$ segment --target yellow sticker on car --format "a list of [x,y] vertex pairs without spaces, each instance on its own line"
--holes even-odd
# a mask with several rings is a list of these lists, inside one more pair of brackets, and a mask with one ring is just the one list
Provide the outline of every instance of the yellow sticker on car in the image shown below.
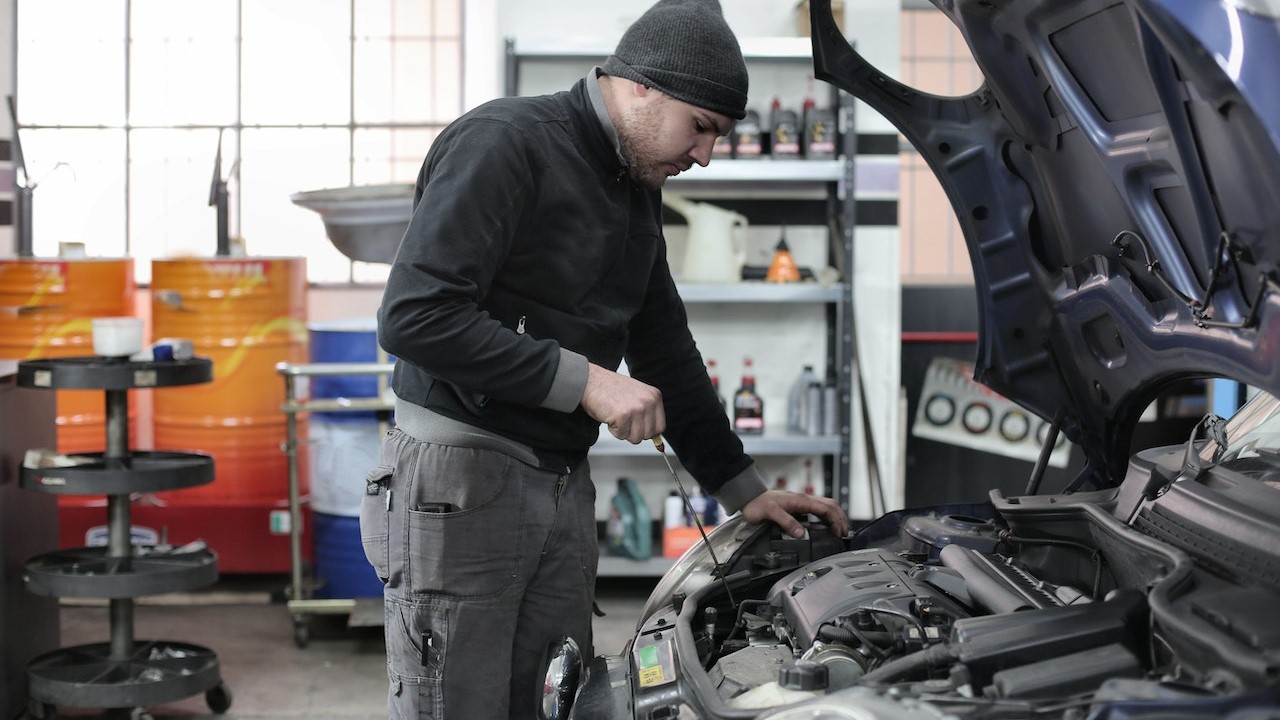
[[662,639],[655,643],[637,647],[633,651],[633,658],[640,687],[644,688],[656,686],[675,680],[675,674],[671,641],[667,639]]
[[639,680],[641,687],[649,687],[662,684],[664,680],[664,673],[662,667],[658,666],[656,667],[644,668],[639,671]]

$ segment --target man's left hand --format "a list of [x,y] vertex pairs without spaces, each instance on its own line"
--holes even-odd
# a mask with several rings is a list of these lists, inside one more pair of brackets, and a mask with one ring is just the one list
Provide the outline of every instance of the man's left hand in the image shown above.
[[783,490],[768,490],[753,499],[744,506],[741,511],[746,520],[754,524],[770,521],[780,526],[784,533],[796,538],[804,537],[804,526],[792,515],[802,513],[810,513],[825,520],[836,537],[845,537],[849,528],[849,521],[847,515],[833,499]]

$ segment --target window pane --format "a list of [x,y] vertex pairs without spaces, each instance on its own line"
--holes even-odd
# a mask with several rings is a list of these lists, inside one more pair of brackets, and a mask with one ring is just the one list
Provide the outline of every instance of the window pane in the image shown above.
[[246,71],[242,76],[243,121],[246,125],[267,124],[347,124],[350,118],[350,6],[348,0],[273,0],[269,2],[245,2],[242,7],[243,27],[242,58]]
[[392,0],[355,0],[354,27],[354,34],[357,40],[375,38],[385,39],[390,37],[396,24],[396,17],[392,13]]
[[125,118],[125,6],[122,0],[27,0],[18,4],[18,22],[23,31],[16,34],[18,46],[16,87],[21,93],[18,116],[22,125],[121,125]]
[[230,0],[131,0],[130,123],[138,124],[203,124],[232,125],[236,118],[236,62],[237,4]]
[[416,122],[444,124],[460,114],[461,100],[460,42],[456,38],[438,39],[401,36],[397,38],[357,38],[355,48],[355,82],[358,89],[355,100],[355,117],[357,122]]
[[[150,259],[189,255],[214,256],[217,249],[217,220],[215,210],[209,203],[219,133],[215,130],[138,130],[131,133],[130,188],[130,248],[139,265],[146,265],[149,273]],[[222,177],[229,175],[235,154],[235,133],[226,132],[223,141]]]
[[349,278],[349,262],[328,240],[318,214],[293,204],[289,197],[296,192],[349,185],[350,134],[344,129],[273,129],[269,130],[245,130],[243,140],[241,216],[245,247],[248,254],[262,256],[308,256],[308,278],[321,282],[343,282]]
[[433,103],[434,118],[447,122],[461,114],[462,108],[462,51],[461,42],[456,40],[439,40],[435,46],[433,71],[431,88]]
[[[353,263],[331,246],[317,214],[291,204],[292,193],[324,187],[412,181],[439,130],[461,112],[461,0],[15,0],[17,101],[27,168],[36,188],[33,211],[34,253],[56,255],[60,241],[84,242],[91,256],[133,255],[140,282],[149,282],[150,259],[187,254],[210,256],[216,251],[216,212],[208,203],[219,127],[224,129],[223,176],[243,157],[235,177],[229,178],[230,230],[250,255],[308,256],[309,279],[320,282],[383,281],[387,271],[385,264]],[[353,120],[377,127],[351,127]]]
[[397,5],[402,8],[411,7],[418,7],[424,12],[429,12],[432,19],[431,33],[437,38],[450,37],[460,37],[462,32],[462,3],[446,1],[426,3],[419,3],[412,0],[397,0]]
[[357,39],[354,54],[354,66],[355,84],[358,89],[354,102],[354,116],[356,122],[391,122],[394,118],[395,84],[393,74],[393,45],[385,39]]
[[414,182],[426,153],[439,131],[434,129],[375,129],[357,130],[354,134],[354,184],[361,185],[394,182]]
[[355,76],[356,85],[355,114],[357,122],[426,122],[442,124],[458,116],[461,106],[460,37],[460,3],[443,0],[435,3],[400,0],[356,0]]
[[[451,20],[459,16],[461,4],[458,0],[440,0],[433,2],[421,0],[355,0],[355,33],[357,37],[379,38],[400,37],[424,38],[439,35],[458,36],[461,32],[461,23]],[[448,19],[442,28],[437,20],[440,16]]]
[[123,130],[27,130],[22,137],[24,152],[30,156],[27,165],[36,186],[33,193],[32,226],[34,255],[55,256],[61,242],[84,242],[91,257],[123,257],[127,250],[125,240],[125,134]]

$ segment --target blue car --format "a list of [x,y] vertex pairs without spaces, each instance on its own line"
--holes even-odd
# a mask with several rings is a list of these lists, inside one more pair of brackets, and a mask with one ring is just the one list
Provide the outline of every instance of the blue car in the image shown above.
[[[933,0],[965,37],[986,83],[967,97],[937,97],[904,86],[872,66],[848,44],[832,20],[830,0],[811,0],[815,75],[880,111],[917,148],[942,185],[965,234],[974,275],[980,323],[974,378],[1051,424],[1083,453],[1083,466],[1065,489],[1046,494],[1035,475],[1021,494],[992,491],[984,502],[892,512],[841,538],[813,522],[804,541],[735,519],[720,526],[678,561],[652,594],[623,654],[584,659],[569,641],[552,653],[540,710],[544,718],[766,718],[773,720],[923,718],[1260,718],[1280,715],[1280,207],[1280,4],[1273,0]],[[1229,419],[1207,414],[1182,441],[1132,452],[1135,427],[1151,401],[1191,378],[1225,377],[1250,388],[1253,397]]]

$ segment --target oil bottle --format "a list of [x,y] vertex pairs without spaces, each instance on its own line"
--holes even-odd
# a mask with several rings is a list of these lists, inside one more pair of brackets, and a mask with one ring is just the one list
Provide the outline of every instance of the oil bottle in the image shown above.
[[734,397],[733,422],[733,429],[740,434],[763,434],[764,430],[763,401],[756,391],[756,383],[752,360],[749,356],[744,358],[743,372],[741,385]]
[[622,477],[617,480],[617,489],[610,502],[610,516],[606,524],[606,546],[612,554],[631,558],[637,560],[645,560],[651,556],[652,530],[652,520],[647,504],[635,481],[630,478]]
[[720,380],[717,368],[717,362],[709,357],[706,361],[706,365],[711,384],[714,391],[723,411],[727,412],[727,403],[720,389]]

